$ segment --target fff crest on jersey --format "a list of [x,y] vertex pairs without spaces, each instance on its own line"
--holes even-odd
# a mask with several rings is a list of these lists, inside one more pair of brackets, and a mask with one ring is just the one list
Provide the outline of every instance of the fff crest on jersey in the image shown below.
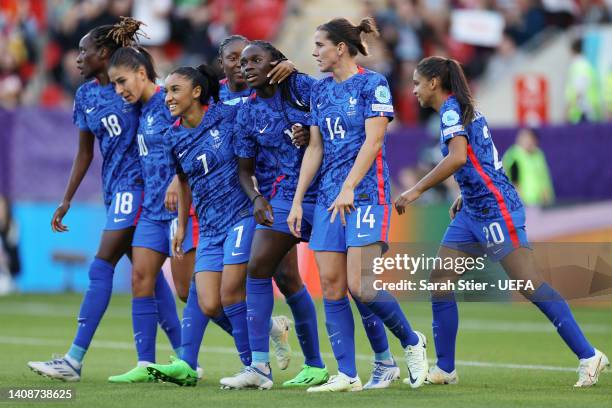
[[384,104],[388,103],[391,99],[391,95],[390,91],[388,87],[383,85],[378,85],[375,91],[375,97],[377,101]]
[[220,131],[217,129],[211,129],[210,132],[210,134],[213,138],[213,148],[218,149],[220,146],[222,142],[220,136]]
[[351,116],[356,114],[356,106],[358,101],[356,97],[350,96],[349,99],[349,106],[347,112],[348,115]]
[[445,126],[451,126],[455,125],[459,122],[460,118],[459,114],[456,111],[452,110],[447,110],[442,116],[442,121]]

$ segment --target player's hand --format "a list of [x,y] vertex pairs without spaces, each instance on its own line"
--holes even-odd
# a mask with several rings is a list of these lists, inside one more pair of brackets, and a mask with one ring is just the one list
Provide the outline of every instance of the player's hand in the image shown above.
[[301,225],[303,214],[303,210],[301,205],[294,203],[291,209],[287,219],[288,226],[291,233],[297,238],[301,238]]
[[182,259],[184,253],[183,248],[183,244],[185,235],[185,231],[183,227],[178,226],[172,240],[172,256],[178,259]]
[[301,124],[297,123],[292,125],[291,129],[292,133],[292,137],[291,137],[293,145],[297,147],[307,146],[310,140],[310,132],[308,127],[305,127]]
[[178,211],[179,182],[177,177],[175,177],[167,188],[164,201],[164,204],[167,210],[171,212],[175,212]]
[[255,198],[253,203],[254,207],[253,210],[253,214],[257,223],[262,225],[269,226],[273,226],[273,210],[271,206],[267,200],[261,195],[260,195]]
[[455,201],[454,201],[449,210],[449,213],[451,220],[455,218],[456,214],[461,210],[462,206],[462,197],[460,194]]
[[352,210],[355,210],[354,201],[354,190],[349,187],[343,186],[341,191],[332,204],[327,210],[332,212],[330,219],[330,223],[334,223],[337,214],[338,216],[339,214],[342,225],[346,227],[346,220],[345,213],[350,214]]
[[272,61],[271,64],[273,67],[271,71],[267,75],[268,78],[271,78],[269,84],[276,84],[280,83],[291,75],[296,69],[296,68],[292,61],[288,60],[282,61]]
[[65,232],[70,231],[68,227],[61,222],[68,211],[70,207],[70,203],[62,202],[55,211],[52,217],[51,223],[51,227],[53,232]]
[[402,215],[405,212],[406,206],[415,201],[420,197],[422,193],[413,188],[406,191],[399,196],[396,200],[394,204],[398,214]]

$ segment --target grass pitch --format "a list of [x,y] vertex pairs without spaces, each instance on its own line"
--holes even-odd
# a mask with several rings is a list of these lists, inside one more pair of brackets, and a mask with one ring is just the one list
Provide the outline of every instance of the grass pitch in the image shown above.
[[[432,408],[455,407],[546,407],[609,406],[612,399],[612,376],[608,371],[602,375],[598,385],[589,389],[573,389],[577,361],[542,314],[530,304],[460,303],[460,325],[457,354],[460,383],[456,386],[427,386],[414,390],[398,381],[390,389],[355,393],[309,395],[303,390],[285,390],[279,385],[297,373],[303,363],[296,337],[292,334],[293,359],[287,371],[276,370],[272,361],[275,386],[271,391],[228,391],[219,389],[218,380],[239,370],[240,364],[231,339],[213,324],[208,327],[200,356],[200,363],[205,371],[205,378],[194,388],[181,388],[171,384],[112,385],[106,382],[108,376],[124,372],[134,366],[136,357],[132,342],[130,299],[127,295],[115,295],[85,360],[81,382],[72,384],[55,382],[32,373],[25,364],[28,360],[48,360],[52,353],[66,353],[74,334],[81,295],[17,295],[0,298],[0,388],[75,388],[76,398],[70,402],[36,403],[1,401],[0,406],[103,407],[271,407],[396,407],[423,407]],[[573,307],[575,315],[593,344],[612,357],[612,310],[610,306]],[[402,304],[414,328],[425,333],[429,340],[428,354],[431,362],[435,357],[431,327],[430,304],[420,302]],[[355,315],[359,374],[364,384],[369,377],[371,352],[358,316]],[[333,374],[337,369],[326,336],[322,310],[319,302],[319,332],[324,360]],[[172,352],[163,332],[158,330],[157,361],[166,361]],[[389,340],[404,376],[406,372],[399,343],[389,333]],[[286,303],[276,300],[275,314],[291,315]]]

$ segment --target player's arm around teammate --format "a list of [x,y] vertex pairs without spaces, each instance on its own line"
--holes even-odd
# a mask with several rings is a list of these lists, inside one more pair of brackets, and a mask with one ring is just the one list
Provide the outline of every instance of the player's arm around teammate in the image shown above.
[[[242,73],[253,93],[241,107],[237,117],[234,144],[234,150],[239,159],[240,177],[242,188],[254,205],[254,215],[258,224],[252,246],[247,272],[247,318],[253,361],[250,368],[237,376],[224,380],[231,388],[264,387],[272,386],[272,375],[269,363],[269,324],[274,303],[272,276],[284,283],[281,288],[291,309],[296,322],[296,329],[305,358],[305,364],[297,377],[285,383],[286,386],[305,386],[324,382],[328,376],[319,351],[316,311],[310,295],[304,286],[297,269],[278,269],[280,263],[300,241],[287,230],[286,218],[297,180],[303,151],[297,146],[296,133],[303,133],[309,119],[310,87],[315,80],[301,73],[295,73],[280,85],[269,85],[268,77],[273,61],[285,59],[284,55],[267,41],[252,41],[243,51],[241,57]],[[271,186],[261,182],[261,190],[257,190],[253,181],[257,165],[265,170],[259,173],[261,181],[274,180]],[[310,210],[314,208],[316,185],[310,196]],[[279,164],[269,167],[270,162]]]
[[[476,110],[463,70],[457,61],[441,57],[429,57],[419,62],[413,76],[414,93],[422,107],[433,107],[440,115],[440,145],[444,159],[412,188],[401,194],[394,205],[401,215],[405,207],[419,198],[421,194],[453,174],[460,187],[461,195],[453,205],[450,212],[452,220],[442,240],[439,257],[466,257],[485,254],[494,261],[500,261],[509,278],[532,283],[520,292],[543,312],[555,326],[560,336],[579,359],[577,387],[587,387],[597,383],[599,375],[609,364],[608,358],[589,343],[574,318],[568,305],[558,292],[542,279],[526,236],[524,208],[516,190],[506,177],[485,118]],[[455,344],[458,327],[458,308],[452,293],[433,292],[432,296],[433,326],[438,362],[429,372],[428,382],[438,384],[457,384],[458,378],[455,369]],[[450,270],[434,270],[431,280],[447,279],[455,273]]]

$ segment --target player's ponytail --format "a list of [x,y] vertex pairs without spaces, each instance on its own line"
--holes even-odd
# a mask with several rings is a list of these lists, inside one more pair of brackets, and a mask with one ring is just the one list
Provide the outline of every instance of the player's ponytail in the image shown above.
[[146,49],[139,45],[138,40],[140,36],[147,37],[139,28],[145,23],[129,17],[121,16],[119,22],[111,26],[102,26],[98,27],[91,32],[97,45],[107,47],[111,52],[109,66],[125,66],[135,70],[144,66],[148,79],[152,82],[156,82],[157,74],[154,68],[153,58]]
[[137,45],[136,46],[122,47],[116,50],[111,57],[109,63],[109,67],[115,67],[120,66],[127,67],[135,71],[144,66],[147,77],[151,82],[155,82],[157,77],[152,57],[145,48]]
[[97,26],[88,32],[97,48],[105,48],[109,50],[111,55],[118,49],[122,47],[134,46],[138,44],[139,37],[147,37],[141,30],[141,26],[146,24],[130,17],[121,16],[119,22],[113,25],[105,25]]
[[205,64],[201,64],[195,69],[201,74],[203,81],[202,81],[206,88],[202,87],[202,92],[200,96],[200,100],[203,104],[208,102],[203,101],[208,101],[212,98],[215,102],[219,102],[219,97],[220,87],[219,80],[215,72],[212,68]]
[[440,85],[442,89],[453,94],[457,100],[461,108],[462,116],[462,123],[466,126],[472,121],[475,115],[475,104],[466,78],[462,68],[456,60],[436,56],[432,56],[424,59],[419,62],[416,69],[419,74],[429,80],[436,77],[440,79]]
[[202,105],[208,105],[211,98],[217,103],[219,100],[219,95],[220,85],[217,76],[212,68],[205,64],[202,64],[196,68],[190,67],[181,67],[174,70],[171,74],[175,74],[180,75],[190,80],[193,88],[199,86],[201,90],[198,100]]
[[362,37],[362,33],[378,36],[379,34],[375,21],[372,17],[367,17],[362,19],[359,25],[355,26],[350,21],[345,18],[336,18],[328,22],[317,27],[317,30],[327,31],[328,39],[336,45],[343,43],[348,47],[349,54],[354,58],[359,53],[367,57],[368,53],[366,44]]

